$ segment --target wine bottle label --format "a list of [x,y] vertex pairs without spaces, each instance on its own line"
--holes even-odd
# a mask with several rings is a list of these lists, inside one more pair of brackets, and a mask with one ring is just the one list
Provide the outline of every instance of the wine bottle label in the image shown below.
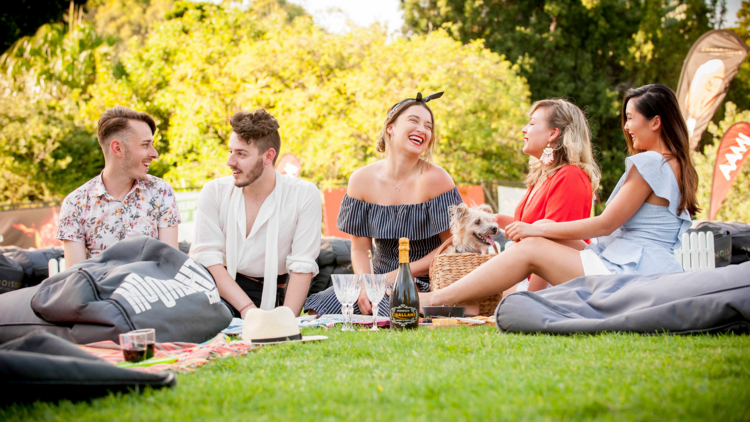
[[401,304],[391,309],[391,323],[404,327],[408,325],[412,324],[418,321],[418,310],[413,307],[409,306],[405,304]]

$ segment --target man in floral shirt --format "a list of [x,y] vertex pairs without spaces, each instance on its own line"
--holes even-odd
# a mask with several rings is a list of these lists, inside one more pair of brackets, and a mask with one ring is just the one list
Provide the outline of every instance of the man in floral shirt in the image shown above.
[[177,248],[178,226],[181,220],[174,193],[170,185],[163,180],[148,174],[149,164],[159,156],[153,145],[153,136],[156,127],[154,121],[148,114],[131,110],[125,107],[118,106],[104,111],[98,123],[98,140],[104,153],[105,167],[101,173],[74,191],[66,197],[60,211],[57,238],[63,241],[66,265],[68,267],[99,254],[115,243],[133,235],[142,234],[158,239]]

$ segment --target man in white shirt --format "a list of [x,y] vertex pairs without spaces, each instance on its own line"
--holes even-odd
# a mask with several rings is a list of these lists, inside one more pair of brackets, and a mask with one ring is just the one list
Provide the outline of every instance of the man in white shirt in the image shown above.
[[216,281],[221,297],[229,304],[234,315],[243,318],[249,309],[257,307],[268,310],[283,304],[299,315],[307,295],[311,280],[318,272],[316,261],[320,248],[322,213],[320,193],[314,184],[277,173],[274,167],[280,148],[279,125],[275,118],[263,109],[252,112],[237,112],[230,120],[233,129],[229,142],[230,155],[227,163],[233,175],[211,181],[204,186],[199,196],[196,220],[196,236],[189,255],[208,269]]

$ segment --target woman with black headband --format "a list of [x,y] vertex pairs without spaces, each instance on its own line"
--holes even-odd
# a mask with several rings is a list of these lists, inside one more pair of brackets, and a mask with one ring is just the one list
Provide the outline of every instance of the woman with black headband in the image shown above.
[[[385,154],[385,158],[355,171],[350,177],[346,194],[339,212],[337,227],[352,236],[352,263],[355,274],[371,273],[367,251],[374,250],[373,265],[376,274],[390,273],[389,283],[394,280],[398,262],[398,238],[405,237],[410,239],[410,268],[421,292],[429,291],[428,270],[436,249],[450,237],[448,207],[463,202],[450,175],[440,167],[430,163],[435,145],[435,125],[433,113],[426,103],[441,97],[443,92],[424,97],[420,94],[390,107],[378,141],[377,151]],[[332,287],[308,298],[304,306],[308,313],[338,313],[341,308]],[[363,288],[358,301],[354,306],[355,313],[371,314],[372,308]],[[379,307],[379,315],[387,317],[389,310],[387,295]]]

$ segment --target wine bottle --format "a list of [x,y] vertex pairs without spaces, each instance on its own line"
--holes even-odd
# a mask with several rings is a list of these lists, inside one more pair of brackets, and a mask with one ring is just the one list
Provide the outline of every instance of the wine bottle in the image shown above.
[[399,238],[399,268],[393,286],[390,298],[390,325],[392,329],[414,329],[418,328],[419,314],[419,300],[417,287],[410,270],[409,263],[409,239],[405,238]]

